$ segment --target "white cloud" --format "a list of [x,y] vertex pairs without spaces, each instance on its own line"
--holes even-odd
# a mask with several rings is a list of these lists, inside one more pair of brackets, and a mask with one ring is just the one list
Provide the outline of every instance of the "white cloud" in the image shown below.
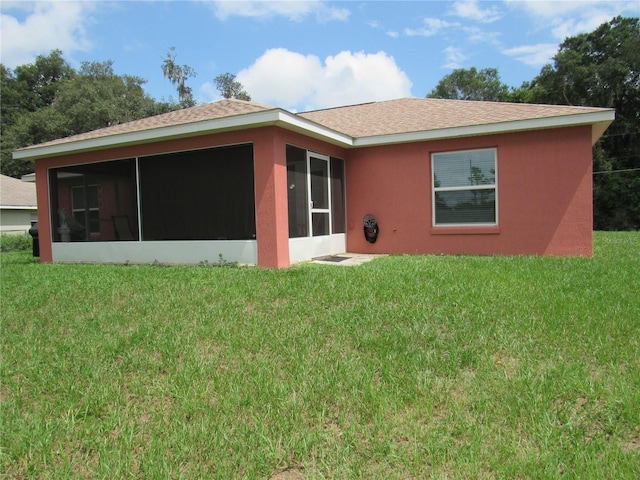
[[[384,30],[384,27],[382,23],[376,20],[373,20],[366,22],[366,26],[367,25],[372,28],[378,30]],[[398,38],[400,35],[400,33],[396,31],[392,30],[386,30],[386,35],[392,38]]]
[[551,1],[529,0],[505,0],[506,4],[514,9],[522,9],[528,14],[539,30],[549,29],[555,38],[561,41],[570,36],[593,31],[599,26],[618,15],[637,15],[638,9],[637,1],[584,0],[580,1]]
[[465,32],[467,40],[472,43],[484,43],[496,46],[500,46],[500,41],[501,33],[497,32],[486,31],[474,26],[469,27],[462,27],[462,30]]
[[505,0],[505,4],[515,8],[521,8],[534,17],[547,18],[555,18],[582,11],[594,5],[594,1],[559,1],[551,0],[547,1],[541,0]]
[[548,43],[541,43],[541,44],[522,46],[503,50],[503,54],[510,56],[527,65],[534,67],[540,67],[550,62],[557,52],[558,50],[558,44]]
[[279,106],[287,106],[296,105],[302,101],[307,101],[313,94],[315,84],[323,74],[320,59],[313,55],[304,55],[281,48],[268,50],[249,67],[240,71],[237,76],[237,80],[241,82],[254,101],[275,104]]
[[406,28],[404,32],[406,36],[433,36],[440,32],[441,30],[453,27],[457,27],[461,26],[457,23],[448,22],[437,18],[428,17],[423,19],[423,27],[415,29]]
[[211,82],[205,82],[200,86],[197,101],[199,103],[207,103],[217,101],[223,99],[219,92],[216,85]]
[[268,50],[249,67],[239,72],[237,78],[243,85],[254,101],[275,105],[292,110],[309,110],[410,96],[412,84],[406,74],[396,65],[395,60],[384,52],[371,53],[343,51],[334,56],[329,56],[322,62],[316,55],[305,55],[281,48]]
[[558,50],[559,44],[567,38],[583,33],[587,33],[592,31],[602,24],[609,21],[617,15],[631,14],[636,15],[638,10],[638,3],[631,1],[607,1],[599,0],[565,1],[513,0],[505,0],[505,4],[513,9],[519,9],[524,11],[530,19],[536,31],[547,31],[550,37],[556,39],[558,43],[541,43],[529,45],[523,45],[505,49],[501,52],[533,67],[540,67],[552,61]]
[[460,48],[450,46],[444,49],[443,53],[445,53],[446,58],[446,62],[442,67],[449,69],[455,69],[462,68],[462,62],[467,59],[467,57]]
[[[31,63],[38,54],[47,54],[53,49],[59,49],[66,53],[70,53],[74,51],[88,51],[91,47],[91,43],[86,36],[84,27],[96,5],[91,2],[26,2],[22,3],[4,2],[0,22],[1,50],[2,63],[6,66],[12,68],[22,64]],[[28,14],[18,16],[18,12]],[[23,16],[25,20],[18,20]]]
[[497,8],[493,6],[484,9],[480,7],[478,0],[467,0],[463,1],[458,1],[453,3],[453,14],[463,18],[484,23],[491,23],[500,19],[501,15]]
[[601,25],[611,20],[613,15],[603,12],[592,12],[592,14],[579,19],[573,18],[567,19],[557,22],[552,31],[554,37],[561,41],[569,37],[582,33],[591,32]]
[[315,15],[318,21],[324,22],[336,20],[341,21],[346,21],[350,15],[350,11],[345,8],[330,7],[320,0],[298,1],[272,1],[250,0],[233,1],[225,0],[217,0],[208,2],[213,8],[216,17],[223,21],[233,16],[260,18],[266,18],[276,16],[282,16],[294,21],[300,21],[309,15]]

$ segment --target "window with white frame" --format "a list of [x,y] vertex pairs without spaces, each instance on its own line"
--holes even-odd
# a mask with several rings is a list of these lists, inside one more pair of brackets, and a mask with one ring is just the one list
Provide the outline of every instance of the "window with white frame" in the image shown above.
[[496,149],[485,149],[438,153],[432,154],[433,225],[437,226],[476,225],[497,225],[498,221],[497,188],[497,154]]
[[89,225],[89,233],[100,233],[99,205],[98,192],[98,185],[81,185],[71,187],[72,197],[72,208],[73,216],[82,226]]

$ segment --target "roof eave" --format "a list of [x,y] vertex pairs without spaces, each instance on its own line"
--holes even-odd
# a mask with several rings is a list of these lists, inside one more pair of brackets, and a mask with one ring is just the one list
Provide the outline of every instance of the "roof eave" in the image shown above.
[[215,133],[268,126],[277,126],[344,147],[361,147],[434,140],[472,136],[489,135],[510,132],[556,128],[583,125],[592,125],[592,143],[596,142],[615,118],[615,110],[606,108],[597,112],[475,125],[355,138],[281,109],[273,109],[264,111],[185,124],[162,127],[153,129],[49,145],[31,147],[13,152],[13,159],[30,160],[109,148],[114,148],[126,146]]
[[355,140],[353,137],[324,126],[320,124],[291,113],[284,110],[280,110],[280,121],[276,125],[286,129],[292,131],[343,147],[353,147]]
[[567,127],[585,125],[592,125],[592,145],[598,140],[615,118],[615,111],[611,109],[603,109],[602,111],[579,114],[512,121],[429,130],[396,134],[381,135],[355,138],[354,147],[361,147],[446,139],[472,136],[491,135],[503,133]]
[[350,146],[354,142],[351,137],[295,115],[281,109],[275,109],[264,111],[185,124],[169,126],[135,132],[116,134],[103,137],[73,141],[51,145],[35,146],[13,152],[13,158],[20,160],[30,160],[111,148],[150,143],[160,141],[245,129],[249,129],[275,125],[289,130],[296,131],[344,146]]

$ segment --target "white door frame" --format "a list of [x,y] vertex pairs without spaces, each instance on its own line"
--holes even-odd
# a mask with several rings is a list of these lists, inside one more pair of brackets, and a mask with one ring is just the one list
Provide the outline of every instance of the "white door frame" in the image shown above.
[[[306,165],[306,184],[308,204],[307,219],[308,223],[307,236],[289,239],[289,247],[290,261],[294,263],[308,260],[319,257],[346,252],[346,233],[333,234],[332,194],[331,185],[331,165],[330,156],[307,150]],[[315,207],[312,197],[312,183],[311,162],[312,158],[326,162],[326,175],[323,180],[326,188],[326,206]],[[326,215],[328,226],[329,234],[314,235],[313,214]]]

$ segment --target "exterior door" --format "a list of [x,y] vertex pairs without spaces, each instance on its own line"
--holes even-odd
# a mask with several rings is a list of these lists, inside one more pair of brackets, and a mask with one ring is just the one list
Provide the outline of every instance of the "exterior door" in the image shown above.
[[330,189],[329,176],[329,157],[322,156],[314,153],[309,152],[308,157],[308,162],[310,175],[309,188],[309,193],[310,203],[309,208],[311,231],[312,236],[331,235],[331,229]]
[[287,149],[287,163],[290,259],[293,262],[303,261],[322,256],[345,252],[346,246],[344,173],[344,160],[331,157],[289,145]]

